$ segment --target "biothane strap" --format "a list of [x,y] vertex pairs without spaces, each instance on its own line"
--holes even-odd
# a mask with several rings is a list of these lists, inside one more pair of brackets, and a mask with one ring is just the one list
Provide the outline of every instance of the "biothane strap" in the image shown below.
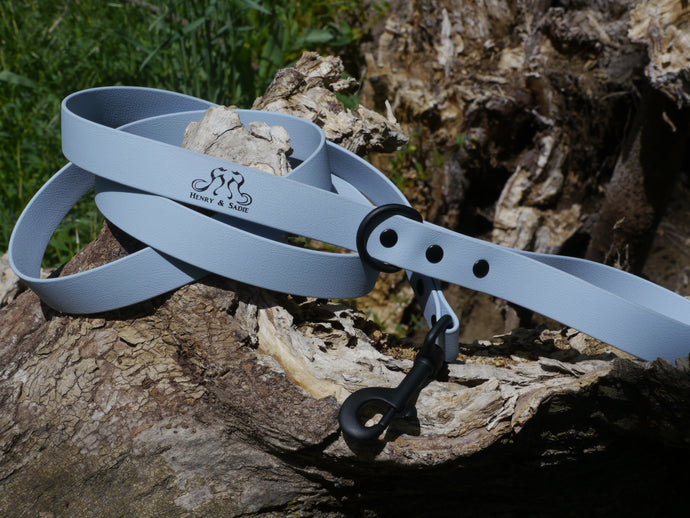
[[[210,103],[172,92],[140,88],[116,87],[82,91],[63,101],[63,150],[81,165],[98,171],[99,177],[71,162],[46,183],[28,204],[15,226],[9,245],[10,264],[20,277],[51,307],[67,313],[96,313],[129,305],[169,291],[212,272],[274,290],[325,298],[354,298],[371,291],[379,272],[362,262],[356,254],[326,253],[293,246],[281,240],[283,232],[229,215],[263,211],[263,221],[288,218],[318,221],[318,227],[336,229],[342,217],[335,206],[320,205],[332,210],[321,214],[295,200],[293,184],[302,189],[311,188],[313,198],[328,192],[332,200],[346,199],[364,216],[373,208],[372,203],[408,203],[384,175],[354,154],[325,141],[322,130],[301,118],[267,112],[237,110],[243,122],[260,121],[283,126],[291,133],[293,156],[300,164],[279,183],[269,183],[262,194],[273,193],[276,208],[265,205],[255,211],[260,179],[272,175],[180,148],[185,127],[190,122],[199,120]],[[54,231],[72,206],[96,184],[96,202],[107,218],[147,244],[157,244],[106,265],[70,276],[39,279],[42,256]],[[456,358],[459,324],[435,280],[409,273],[426,319],[432,322],[447,314],[454,319],[439,341],[449,361]],[[116,183],[112,179],[128,182],[140,188],[176,197],[185,204]],[[226,208],[211,218],[187,207],[219,208]],[[234,173],[254,179],[241,194]],[[228,200],[229,190],[219,187],[222,179],[237,190],[235,200]],[[180,184],[173,181],[181,176],[186,180]]]
[[[123,87],[88,90],[71,95],[63,103],[63,150],[71,162],[41,189],[21,215],[10,241],[10,262],[17,273],[51,306],[67,312],[94,312],[126,305],[172,289],[209,271],[272,289],[306,295],[343,298],[332,293],[360,294],[369,290],[376,275],[370,265],[394,265],[406,269],[430,324],[451,313],[434,278],[498,296],[550,317],[640,357],[673,360],[687,355],[690,348],[690,301],[643,279],[607,266],[575,258],[538,254],[505,248],[420,221],[395,186],[369,164],[336,145],[322,143],[319,129],[292,117],[262,112],[241,113],[244,120],[260,120],[284,126],[290,133],[297,158],[303,162],[289,176],[279,177],[180,148],[185,124],[198,118],[209,103],[177,94],[149,89]],[[58,279],[38,280],[42,254],[55,227],[67,211],[91,186],[95,176],[97,206],[116,224],[151,247],[97,269]],[[331,254],[296,248],[277,238],[284,232],[315,239],[360,253],[356,254]],[[457,318],[439,340],[448,362],[457,353]],[[235,189],[231,194],[212,188],[213,182]],[[186,205],[216,211],[213,219]]]

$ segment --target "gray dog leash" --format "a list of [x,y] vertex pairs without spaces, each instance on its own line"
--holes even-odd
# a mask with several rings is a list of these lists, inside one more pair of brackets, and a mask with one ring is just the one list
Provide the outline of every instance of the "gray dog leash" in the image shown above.
[[[63,150],[70,163],[53,176],[28,204],[15,226],[9,245],[9,261],[15,271],[49,306],[67,313],[95,313],[126,306],[172,290],[210,272],[276,291],[323,298],[354,298],[371,291],[379,271],[405,269],[431,329],[413,369],[397,389],[364,389],[347,401],[340,416],[344,431],[356,439],[372,439],[394,418],[407,416],[415,393],[436,374],[442,363],[456,358],[459,323],[439,288],[439,280],[481,291],[521,305],[647,360],[660,357],[673,361],[690,351],[690,301],[627,272],[581,259],[518,251],[465,236],[424,221],[387,177],[355,155],[326,141],[320,128],[299,118],[270,112],[238,111],[244,124],[257,120],[287,128],[298,166],[284,178],[179,147],[187,123],[198,120],[211,103],[172,92],[134,87],[114,87],[80,91],[65,99],[62,108]],[[96,204],[106,217],[118,227],[147,245],[145,249],[103,266],[69,276],[39,279],[41,260],[52,233],[71,207],[95,185]],[[356,252],[345,255],[294,247],[283,239],[286,234],[309,237]],[[360,408],[375,401],[387,408],[378,426],[366,427],[360,422]]]

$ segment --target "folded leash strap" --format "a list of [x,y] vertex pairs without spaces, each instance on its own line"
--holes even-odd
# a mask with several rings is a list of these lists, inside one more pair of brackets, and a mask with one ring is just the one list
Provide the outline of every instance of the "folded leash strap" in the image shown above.
[[[326,141],[321,129],[308,121],[283,114],[237,110],[243,123],[257,120],[287,128],[298,166],[283,178],[179,147],[188,122],[198,121],[211,103],[172,92],[134,87],[112,87],[77,92],[62,102],[63,151],[72,160],[41,188],[20,215],[10,240],[9,255],[11,267],[49,306],[67,313],[96,313],[127,306],[170,291],[212,272],[269,289],[301,295],[329,298],[355,298],[371,291],[379,272],[361,261],[357,254],[326,253],[292,246],[281,239],[285,231],[355,248],[355,236],[348,236],[344,218],[355,214],[362,218],[377,204],[410,204],[385,176],[357,156]],[[48,279],[40,279],[41,259],[53,233],[73,205],[95,185],[97,206],[113,223],[150,246],[112,263],[73,275]],[[449,361],[457,357],[458,321],[442,294],[437,281],[409,273],[426,319],[431,322],[449,314],[454,320],[438,341]],[[187,206],[220,211],[211,218]],[[235,172],[241,175],[243,193],[238,190]],[[233,201],[227,186],[237,190]]]
[[[67,313],[96,313],[128,305],[165,293],[211,272],[268,289],[321,298],[355,298],[371,291],[380,268],[392,266],[404,268],[431,327],[443,319],[444,331],[433,335],[448,362],[457,357],[458,321],[440,291],[438,280],[454,283],[508,300],[554,319],[644,359],[664,358],[671,361],[687,355],[690,348],[690,301],[641,278],[601,264],[575,258],[545,255],[510,249],[462,235],[421,220],[397,188],[370,164],[340,147],[325,141],[322,130],[307,121],[286,115],[259,111],[238,111],[244,125],[254,120],[282,126],[289,132],[297,166],[288,176],[280,177],[179,147],[187,124],[198,120],[211,103],[171,92],[133,87],[115,87],[80,91],[65,99],[62,106],[63,151],[71,163],[54,175],[31,200],[17,222],[8,247],[13,270],[51,307]],[[107,219],[148,246],[142,250],[103,266],[73,275],[49,279],[39,279],[42,256],[54,230],[73,205],[95,185],[96,203]],[[304,236],[359,253],[327,253],[296,247],[283,240],[285,234]]]

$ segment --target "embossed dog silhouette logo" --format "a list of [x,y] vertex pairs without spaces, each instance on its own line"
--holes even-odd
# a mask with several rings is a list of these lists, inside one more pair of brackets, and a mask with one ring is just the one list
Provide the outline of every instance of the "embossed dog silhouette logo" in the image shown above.
[[[204,192],[215,186],[212,192],[214,196],[218,196],[221,189],[226,186],[228,192],[228,199],[234,201],[237,205],[247,206],[251,204],[253,200],[251,195],[242,192],[241,188],[245,181],[243,175],[236,171],[229,171],[225,168],[219,167],[214,169],[210,173],[210,179],[197,179],[192,182],[192,188],[198,192]],[[229,179],[225,178],[228,173]]]

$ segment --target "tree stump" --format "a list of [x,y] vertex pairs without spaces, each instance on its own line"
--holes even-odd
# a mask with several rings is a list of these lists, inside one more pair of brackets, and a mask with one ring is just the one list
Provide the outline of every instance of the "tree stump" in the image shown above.
[[[0,311],[0,511],[7,516],[440,516],[539,516],[631,513],[676,513],[683,508],[690,456],[690,376],[687,358],[674,367],[666,361],[641,362],[571,329],[524,328],[487,340],[462,343],[460,357],[420,393],[416,420],[396,420],[380,442],[356,446],[343,439],[337,421],[338,407],[350,392],[366,386],[395,386],[411,366],[411,347],[384,333],[360,311],[344,304],[270,292],[218,277],[209,277],[137,306],[85,318],[56,313],[26,291]],[[270,93],[284,77],[297,78],[263,106],[294,102],[293,110],[317,113],[316,122],[337,124],[326,133],[345,135],[344,141],[363,153],[362,143],[376,143],[377,149],[400,144],[402,132],[389,114],[367,129],[360,122],[364,109],[349,112],[331,99],[338,60],[307,55],[290,70],[279,73]],[[56,274],[69,274],[110,261],[142,246],[106,224],[98,237]],[[458,46],[463,37],[448,30],[447,12],[438,35]],[[259,130],[259,136],[281,135],[280,130]],[[328,103],[315,105],[310,92]],[[278,151],[276,170],[285,163]],[[275,139],[278,148],[285,149],[284,139]]]

